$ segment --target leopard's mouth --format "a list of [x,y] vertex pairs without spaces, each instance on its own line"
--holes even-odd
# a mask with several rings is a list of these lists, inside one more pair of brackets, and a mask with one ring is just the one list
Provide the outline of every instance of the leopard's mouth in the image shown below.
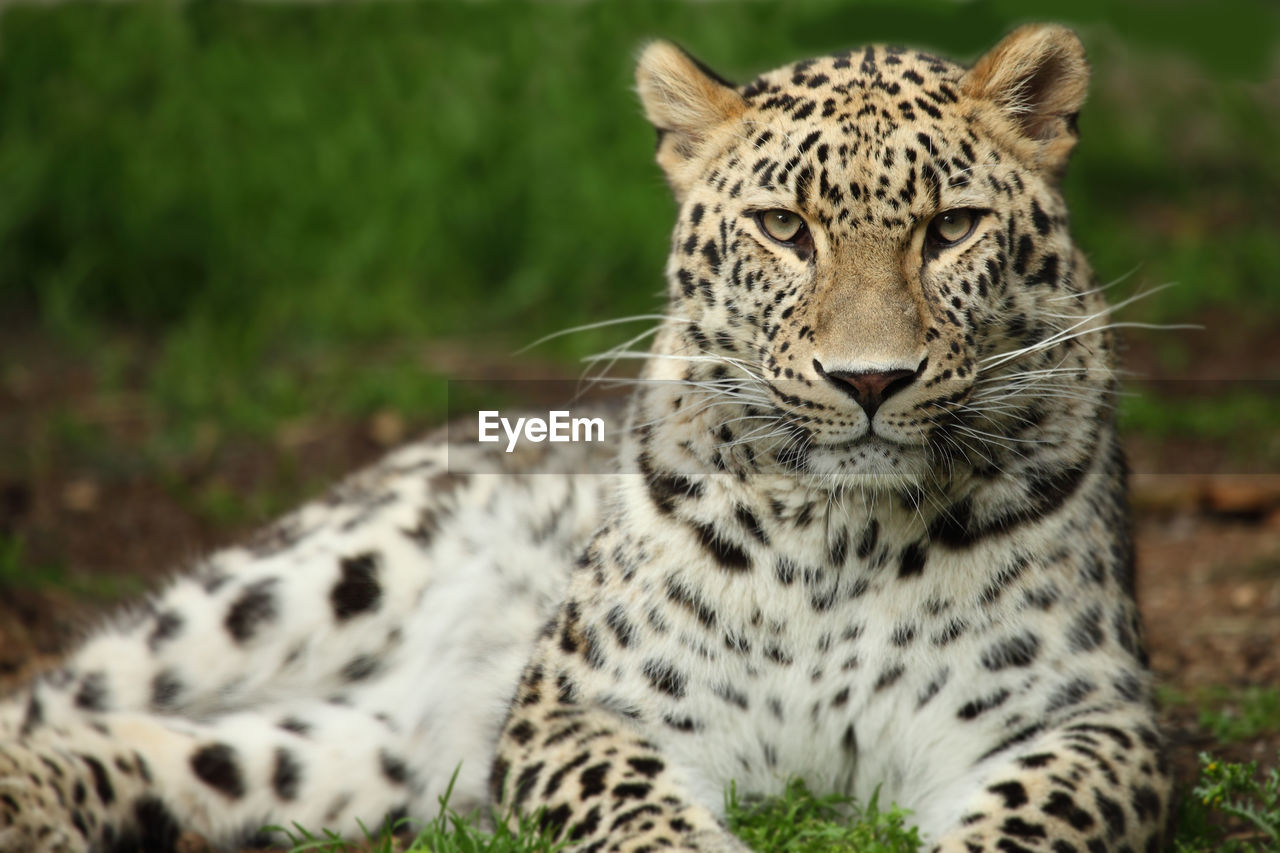
[[878,450],[897,453],[908,452],[920,449],[924,443],[920,441],[904,441],[876,431],[873,425],[869,425],[866,430],[856,437],[845,437],[841,436],[825,440],[817,433],[811,443],[812,447],[830,451],[864,452]]

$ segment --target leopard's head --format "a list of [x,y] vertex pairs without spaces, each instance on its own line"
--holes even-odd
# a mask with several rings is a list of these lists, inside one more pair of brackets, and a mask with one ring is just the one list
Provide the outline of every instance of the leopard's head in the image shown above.
[[769,416],[731,431],[740,441],[756,429],[762,445],[784,447],[787,465],[826,480],[898,487],[935,477],[941,462],[969,470],[1041,453],[1067,452],[1077,420],[1094,417],[1105,396],[1109,364],[1104,336],[1087,343],[1076,335],[1099,327],[1104,306],[1091,288],[1089,272],[1071,239],[1059,182],[1077,137],[1076,116],[1086,95],[1088,68],[1076,35],[1058,26],[1026,26],[1012,33],[970,68],[918,51],[878,46],[796,63],[735,88],[671,43],[657,42],[644,49],[637,71],[638,89],[648,118],[658,131],[657,158],[680,205],[668,268],[671,325],[657,345],[669,355],[688,356],[684,378],[717,382]]

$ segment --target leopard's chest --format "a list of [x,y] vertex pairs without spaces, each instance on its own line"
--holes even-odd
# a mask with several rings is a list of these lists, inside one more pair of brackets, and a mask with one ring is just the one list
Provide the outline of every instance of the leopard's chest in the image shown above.
[[[778,572],[776,562],[733,573],[683,559],[646,566],[633,578],[584,601],[584,621],[599,653],[597,668],[582,682],[597,701],[640,722],[648,738],[678,757],[712,802],[732,783],[743,794],[777,794],[794,778],[804,779],[814,790],[845,791],[866,800],[879,788],[883,801],[921,807],[943,786],[956,783],[991,746],[1037,712],[1029,704],[1039,667],[1054,667],[1048,651],[1032,665],[992,671],[983,661],[991,648],[1024,631],[1048,637],[1058,632],[1055,614],[1028,610],[1026,591],[1037,586],[1036,567],[1026,565],[1026,551],[1004,542],[958,552],[935,549],[928,554],[928,571],[903,576],[897,546],[850,558],[841,567],[823,566],[817,553],[779,542],[776,552],[792,555],[797,572]],[[1024,566],[1018,573],[1002,571],[1012,565]],[[992,590],[993,577],[1006,585]]]

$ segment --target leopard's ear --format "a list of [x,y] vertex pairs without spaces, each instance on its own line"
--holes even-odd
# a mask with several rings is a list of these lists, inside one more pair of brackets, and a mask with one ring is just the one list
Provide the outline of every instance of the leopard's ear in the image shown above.
[[716,130],[743,112],[746,104],[733,86],[674,44],[656,40],[647,45],[640,55],[636,70],[637,89],[647,117],[658,133],[657,159],[678,199],[682,196],[693,177],[691,167],[708,138]]
[[973,66],[962,79],[962,89],[971,97],[990,102],[1007,118],[1012,120],[1020,134],[1037,146],[1039,163],[1051,174],[1060,174],[1077,139],[1076,118],[1087,94],[1089,70],[1082,44],[1073,31],[1058,25],[1026,25],[1012,32]]

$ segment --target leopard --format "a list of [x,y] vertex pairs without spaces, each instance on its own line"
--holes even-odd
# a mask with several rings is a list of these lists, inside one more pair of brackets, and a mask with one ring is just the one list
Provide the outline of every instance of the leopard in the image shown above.
[[912,48],[876,45],[794,63],[735,86],[673,43],[655,40],[640,51],[635,82],[677,210],[666,274],[666,306],[647,349],[614,351],[637,360],[616,445],[528,443],[491,452],[465,424],[403,447],[245,542],[216,552],[102,629],[57,667],[20,686],[0,706],[0,847],[7,851],[170,850],[189,831],[223,847],[280,841],[263,826],[307,826],[359,839],[360,829],[430,819],[447,791],[455,808],[533,824],[574,852],[746,851],[726,825],[725,790],[769,798],[799,779],[812,791],[895,804],[909,812],[925,848],[936,853],[1158,851],[1165,845],[1171,785],[1136,604],[1124,457],[1116,429],[1116,342],[1104,291],[1072,237],[1062,186],[1090,73],[1080,38],[1062,25],[1027,24],[967,66]]

